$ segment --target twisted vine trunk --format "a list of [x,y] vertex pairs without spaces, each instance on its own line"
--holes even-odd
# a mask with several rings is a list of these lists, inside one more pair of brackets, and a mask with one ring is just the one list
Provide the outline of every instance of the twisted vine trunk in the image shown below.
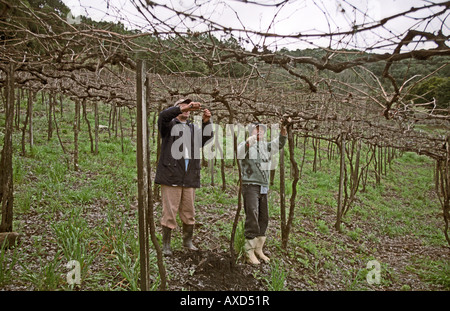
[[78,146],[79,124],[80,101],[81,100],[77,99],[75,101],[75,113],[73,126],[74,136],[74,145],[73,158],[74,170],[77,171],[79,167],[78,162],[78,156],[79,150]]
[[295,155],[294,151],[295,147],[294,137],[292,129],[292,125],[287,127],[288,140],[289,156],[291,165],[292,179],[293,177],[292,184],[292,193],[290,199],[290,205],[288,219],[287,223],[284,229],[284,235],[282,231],[282,248],[287,250],[288,239],[294,216],[295,205],[297,193],[297,184],[299,180],[299,170],[298,165],[295,159]]
[[[31,119],[33,100],[33,92],[30,90],[28,90],[28,96],[27,111],[25,120],[22,129],[22,137],[21,141],[22,149],[21,155],[24,156],[26,155],[26,147],[25,149],[26,141],[26,131],[29,123],[31,128]],[[31,134],[30,136],[30,142],[31,140]]]
[[345,139],[345,134],[341,134],[341,138],[339,143],[338,144],[340,151],[340,165],[339,190],[338,194],[337,213],[337,217],[335,225],[335,229],[339,232],[341,232],[341,227],[343,212],[343,196],[344,190],[345,168],[345,151],[346,153],[345,144],[346,144]]
[[286,220],[286,210],[285,189],[285,163],[284,159],[285,153],[283,148],[280,152],[280,178],[280,211],[280,218],[281,224],[280,224],[282,239],[283,242],[284,240],[287,230],[286,227],[287,227]]
[[8,68],[6,86],[6,105],[5,109],[6,117],[4,142],[0,162],[0,193],[1,213],[2,217],[0,225],[0,232],[12,232],[13,228],[13,179],[12,156],[12,140],[14,116],[14,65],[10,64]]
[[450,136],[448,136],[446,144],[447,156],[445,160],[438,160],[436,167],[436,191],[442,207],[444,222],[444,234],[448,244],[450,245],[450,239],[448,231],[449,227],[450,217],[450,144]]

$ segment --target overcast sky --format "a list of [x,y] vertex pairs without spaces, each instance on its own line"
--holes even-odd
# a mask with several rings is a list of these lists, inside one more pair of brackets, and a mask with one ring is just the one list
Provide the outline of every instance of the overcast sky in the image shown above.
[[[292,0],[282,6],[277,7],[265,5],[282,2],[281,0],[253,0],[263,5],[257,5],[234,0],[178,0],[166,1],[156,0],[156,2],[193,15],[202,16],[222,26],[255,31],[288,35],[293,34],[318,34],[350,30],[353,25],[365,25],[374,23],[384,18],[415,7],[420,7],[430,3],[425,0]],[[266,39],[259,37],[242,35],[243,39],[247,39],[250,45],[266,45],[273,49],[279,49],[285,47],[290,49],[320,46],[330,46],[334,48],[369,48],[382,38],[391,38],[398,34],[402,34],[412,27],[430,32],[439,30],[442,22],[437,19],[430,24],[420,23],[414,18],[431,12],[427,10],[422,12],[411,14],[407,17],[398,18],[386,24],[384,29],[380,28],[375,31],[367,31],[358,36],[350,36],[343,38],[330,39],[308,38],[308,40],[290,39]],[[120,21],[128,28],[137,28],[143,31],[152,31],[146,18],[155,23],[150,13],[144,11],[144,15],[137,11],[133,3],[145,3],[145,0],[109,0],[109,8],[106,0],[63,0],[72,10],[75,15],[80,13],[88,16],[95,20]],[[207,24],[180,17],[169,10],[159,7],[151,10],[154,15],[168,24],[175,26],[179,30],[189,28],[194,31],[203,31],[208,29]],[[444,33],[449,34],[448,26],[443,29]],[[160,30],[168,29],[160,24]]]

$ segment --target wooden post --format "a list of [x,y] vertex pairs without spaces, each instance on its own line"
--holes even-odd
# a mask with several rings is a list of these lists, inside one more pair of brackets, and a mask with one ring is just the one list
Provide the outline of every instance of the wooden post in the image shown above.
[[[166,287],[167,280],[162,251],[159,244],[156,234],[156,229],[155,225],[154,216],[152,188],[151,169],[150,148],[150,144],[147,143],[147,154],[148,176],[148,219],[147,219],[150,232],[150,238],[155,249],[156,250],[157,262],[160,278],[160,290],[165,291]],[[149,74],[147,75],[146,84],[147,106],[146,104],[147,109],[149,108],[151,87]],[[147,126],[147,138],[150,137],[150,131]]]
[[0,232],[12,232],[13,226],[13,179],[12,156],[13,151],[12,148],[12,137],[14,122],[14,66],[11,62],[9,66],[6,79],[6,103],[5,112],[6,116],[5,127],[5,132],[3,148],[1,153],[0,166],[0,192],[1,214]]
[[450,238],[448,232],[450,217],[450,135],[447,135],[446,144],[446,148],[445,171],[444,169],[445,174],[443,177],[443,182],[444,180],[442,191],[443,189],[444,200],[444,204],[442,205],[443,209],[443,213],[445,224],[444,234],[449,245],[450,245]]
[[138,60],[137,65],[136,80],[136,94],[137,100],[136,104],[137,110],[137,153],[138,197],[138,216],[139,232],[140,254],[140,286],[142,291],[148,291],[150,287],[149,278],[149,248],[148,195],[148,150],[146,96],[145,82],[146,76],[145,64],[142,60]]

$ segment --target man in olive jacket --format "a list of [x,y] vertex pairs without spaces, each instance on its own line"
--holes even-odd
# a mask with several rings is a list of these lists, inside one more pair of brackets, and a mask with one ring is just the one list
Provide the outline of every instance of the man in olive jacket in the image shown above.
[[201,130],[189,120],[190,112],[200,110],[202,105],[197,102],[193,102],[189,99],[181,99],[173,106],[161,112],[158,121],[158,127],[162,140],[160,156],[156,172],[155,183],[161,184],[162,208],[162,217],[161,221],[163,237],[163,254],[172,255],[170,243],[171,239],[171,231],[177,227],[176,218],[178,211],[183,224],[183,246],[192,250],[198,249],[192,243],[193,232],[195,221],[195,211],[194,207],[195,189],[200,187],[200,171],[201,167],[200,158],[200,148],[212,141],[213,133],[211,128],[205,128],[210,122],[211,114],[208,109],[203,109],[202,124]]
[[270,142],[266,142],[264,138],[267,129],[264,124],[256,123],[249,126],[249,131],[250,137],[239,145],[237,149],[237,154],[241,165],[242,187],[242,193],[243,197],[245,214],[244,235],[246,239],[245,248],[247,260],[250,264],[260,264],[257,256],[265,262],[269,262],[269,258],[264,254],[262,250],[266,240],[265,234],[268,226],[269,219],[267,198],[272,157],[284,147],[286,140],[287,130],[283,124],[281,128],[280,135]]

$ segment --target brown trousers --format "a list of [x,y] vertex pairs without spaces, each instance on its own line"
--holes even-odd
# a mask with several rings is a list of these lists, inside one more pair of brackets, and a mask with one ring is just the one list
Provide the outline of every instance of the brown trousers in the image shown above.
[[161,225],[167,227],[174,230],[177,226],[176,217],[178,212],[183,223],[190,225],[195,225],[195,213],[194,206],[195,192],[195,188],[186,188],[179,186],[175,186],[161,185],[162,207],[162,214]]

